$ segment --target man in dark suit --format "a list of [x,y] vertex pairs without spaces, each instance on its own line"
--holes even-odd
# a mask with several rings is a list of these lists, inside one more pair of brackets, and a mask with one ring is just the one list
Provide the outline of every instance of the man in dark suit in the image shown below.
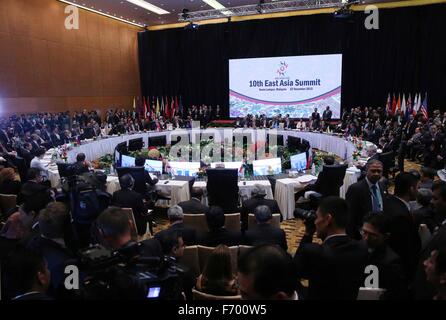
[[19,194],[17,198],[17,204],[21,204],[25,202],[28,197],[36,197],[49,200],[46,202],[49,202],[52,195],[51,192],[50,187],[42,183],[43,179],[40,170],[36,168],[30,168],[27,173],[27,180],[22,186]]
[[323,120],[327,125],[331,120],[332,116],[332,111],[331,111],[329,106],[327,106],[325,112],[324,110],[322,118]]
[[408,283],[404,273],[402,262],[399,256],[388,246],[386,242],[390,236],[389,227],[389,219],[383,214],[372,214],[365,217],[362,229],[362,235],[363,239],[367,245],[369,254],[367,265],[373,265],[377,267],[379,271],[379,287],[386,290],[380,298],[380,300],[399,300],[408,298]]
[[321,118],[319,113],[317,109],[318,108],[315,108],[313,113],[312,113],[310,118],[311,124],[311,129],[316,130],[318,130],[320,128],[320,124]]
[[123,208],[132,208],[139,235],[144,235],[146,231],[147,225],[147,221],[146,217],[147,211],[143,200],[143,196],[137,192],[133,190],[134,184],[134,179],[130,174],[126,174],[120,178],[120,182],[121,190],[116,191],[113,193],[112,202],[113,205]]
[[[364,244],[350,238],[346,233],[346,227],[349,221],[349,215],[347,202],[339,197],[329,196],[321,201],[317,210],[315,220],[305,220],[306,231],[294,258],[299,277],[309,280],[308,293],[308,299],[330,300],[334,299],[345,300],[356,300],[360,286],[363,286],[363,277],[367,259],[367,249]],[[323,242],[322,244],[312,243],[314,231]]]
[[28,243],[29,247],[42,253],[48,265],[48,268],[51,273],[51,282],[50,291],[55,297],[63,291],[64,280],[65,278],[64,270],[70,259],[75,259],[75,255],[68,249],[65,239],[66,227],[70,225],[70,217],[66,207],[63,203],[57,202],[52,202],[45,209],[40,212],[38,218],[40,235],[31,239]]
[[61,136],[59,132],[59,130],[56,126],[53,131],[50,137],[51,137],[51,139],[53,146],[58,147],[56,146],[61,146],[63,143],[63,138],[62,140]]
[[236,246],[241,244],[241,231],[230,231],[225,228],[225,217],[223,209],[216,206],[212,206],[206,214],[206,218],[209,232],[205,234],[199,239],[198,243],[202,245],[211,247],[215,247],[221,244],[229,246]]
[[418,179],[412,174],[402,172],[395,179],[395,186],[394,195],[388,196],[384,202],[384,214],[389,218],[389,228],[390,236],[387,242],[389,245],[401,258],[406,276],[410,281],[413,277],[421,248],[421,243],[415,223],[410,211],[410,207],[409,202],[416,199]]
[[247,230],[244,235],[244,241],[246,245],[255,246],[263,244],[277,245],[286,251],[288,249],[285,232],[282,229],[274,227],[270,224],[272,219],[272,215],[271,211],[267,205],[261,205],[256,208],[254,212],[257,224],[254,227]]
[[48,269],[44,256],[40,253],[23,246],[18,246],[11,255],[2,264],[2,273],[5,275],[2,279],[2,283],[5,284],[2,288],[2,299],[19,301],[32,300],[52,300],[47,294],[51,279],[50,271]]
[[383,170],[383,164],[378,160],[372,160],[367,163],[366,170],[366,178],[350,186],[347,191],[346,195],[346,199],[349,206],[350,214],[350,222],[347,229],[349,235],[353,238],[358,240],[362,238],[359,231],[362,226],[364,216],[371,212],[379,212],[383,210],[384,198],[385,194],[384,193],[385,187],[378,182],[382,178]]
[[29,167],[32,159],[34,158],[34,153],[32,152],[33,148],[32,144],[28,142],[23,143],[23,147],[20,147],[19,152],[19,156],[26,160],[25,161],[27,165],[27,167]]
[[266,193],[264,186],[256,184],[251,192],[251,198],[247,200],[242,203],[241,217],[242,225],[242,230],[246,230],[248,227],[248,217],[250,213],[254,213],[255,210],[258,206],[265,205],[269,208],[272,213],[281,213],[281,222],[283,219],[280,209],[276,200],[272,199],[265,199]]
[[89,172],[89,167],[87,163],[86,162],[86,157],[84,153],[78,153],[76,157],[76,161],[75,163],[71,165],[76,175],[81,175],[85,173]]
[[170,224],[169,228],[159,232],[155,235],[155,239],[159,239],[164,236],[164,233],[168,232],[175,231],[179,232],[185,244],[189,246],[192,245],[196,245],[196,232],[195,230],[184,225],[183,218],[184,214],[182,208],[177,205],[170,207],[167,213]]
[[201,189],[197,189],[197,190],[191,200],[180,202],[178,205],[182,208],[184,213],[191,214],[204,214],[208,212],[209,211],[209,207],[201,203],[202,191]]
[[430,300],[434,295],[434,289],[431,284],[427,282],[426,275],[423,264],[426,259],[428,259],[433,251],[442,248],[446,248],[446,183],[442,181],[434,184],[432,202],[434,208],[436,219],[440,222],[440,226],[434,233],[432,238],[423,250],[421,251],[413,286],[414,298],[418,300]]

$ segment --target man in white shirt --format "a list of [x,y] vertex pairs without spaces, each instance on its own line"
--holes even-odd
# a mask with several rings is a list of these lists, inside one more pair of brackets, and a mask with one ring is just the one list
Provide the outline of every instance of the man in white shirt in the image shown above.
[[42,161],[45,155],[46,150],[43,148],[39,148],[35,153],[35,157],[31,160],[30,167],[32,168],[36,168],[41,170],[41,176],[45,179],[43,180],[48,180],[49,175],[48,174],[48,170],[47,165],[45,165],[43,161]]

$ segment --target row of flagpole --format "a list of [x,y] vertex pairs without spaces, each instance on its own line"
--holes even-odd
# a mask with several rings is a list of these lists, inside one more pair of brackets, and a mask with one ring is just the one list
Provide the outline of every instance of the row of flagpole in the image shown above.
[[152,99],[149,97],[142,97],[142,103],[137,105],[137,98],[133,98],[133,108],[136,112],[141,114],[141,117],[145,119],[150,118],[157,118],[162,116],[166,119],[173,119],[177,115],[183,115],[183,110],[182,97],[180,96],[170,97],[170,101],[168,96],[164,97],[152,97]]
[[423,101],[421,93],[415,94],[413,102],[410,92],[407,101],[404,92],[401,100],[401,94],[398,94],[398,100],[394,93],[392,100],[389,92],[387,99],[386,106],[386,110],[387,114],[396,115],[401,115],[407,118],[411,115],[417,115],[420,110],[426,120],[428,117],[427,94],[426,92]]

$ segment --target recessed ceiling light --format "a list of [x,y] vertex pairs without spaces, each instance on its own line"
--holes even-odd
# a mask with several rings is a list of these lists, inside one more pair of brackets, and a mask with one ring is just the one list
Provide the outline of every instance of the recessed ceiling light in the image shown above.
[[231,15],[232,13],[231,11],[227,10],[222,10],[227,8],[224,6],[216,0],[201,0],[213,8],[217,10],[221,10],[222,13],[226,15]]
[[90,8],[86,6],[75,3],[74,0],[73,1],[63,0],[57,0],[59,1],[67,4],[76,6],[77,7],[94,13],[108,17],[113,19],[139,27],[143,27],[143,25],[142,24],[134,23],[130,21],[123,19],[123,17],[121,15],[120,18],[116,17],[116,14],[113,15],[113,16],[107,13],[102,12],[102,9],[96,10],[95,10],[93,5],[91,8]]
[[169,14],[169,12],[152,4],[142,0],[126,0],[126,1],[143,8],[147,10],[151,11],[160,15],[165,14]]

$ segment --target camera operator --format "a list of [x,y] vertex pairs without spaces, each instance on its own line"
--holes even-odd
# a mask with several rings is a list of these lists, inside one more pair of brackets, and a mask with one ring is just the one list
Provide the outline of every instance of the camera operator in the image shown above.
[[[93,263],[96,263],[99,258],[106,257],[107,261],[103,264],[93,266],[85,266],[85,260],[82,264],[86,274],[84,285],[84,299],[112,299],[141,300],[147,298],[147,285],[141,280],[140,275],[135,272],[139,266],[138,261],[145,259],[155,258],[160,264],[163,256],[160,244],[154,239],[147,240],[140,243],[132,242],[130,221],[126,212],[120,208],[114,207],[110,207],[101,213],[96,222],[95,227],[99,242],[104,247],[99,247],[93,256]],[[84,252],[93,251],[94,249],[87,248]]]
[[[339,197],[331,196],[321,200],[316,213],[307,214],[305,221],[305,234],[294,257],[294,261],[300,278],[309,279],[307,299],[328,299],[355,300],[362,283],[363,275],[367,260],[367,249],[364,244],[350,238],[346,233],[346,227],[349,221],[349,215],[347,202]],[[312,243],[314,231],[323,242],[319,244]]]

